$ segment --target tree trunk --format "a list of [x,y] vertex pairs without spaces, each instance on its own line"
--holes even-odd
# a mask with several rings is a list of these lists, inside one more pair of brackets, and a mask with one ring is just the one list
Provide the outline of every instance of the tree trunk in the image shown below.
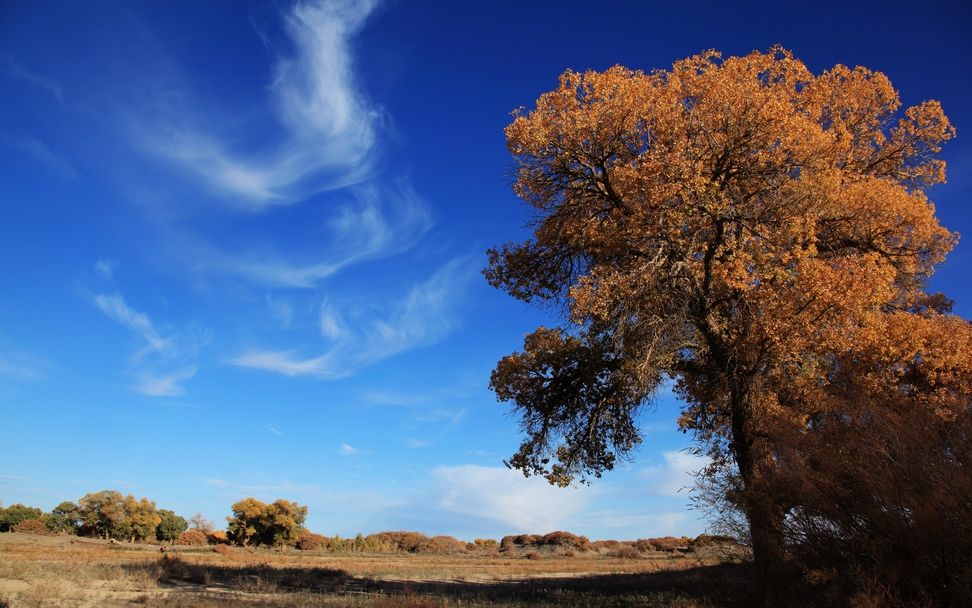
[[770,442],[767,434],[758,427],[756,412],[752,400],[751,386],[733,392],[732,399],[733,452],[738,465],[743,487],[742,504],[749,524],[756,578],[757,596],[764,606],[775,606],[781,580],[779,576],[787,561],[783,540],[783,511],[781,505],[781,497],[776,496],[769,484],[775,467]]

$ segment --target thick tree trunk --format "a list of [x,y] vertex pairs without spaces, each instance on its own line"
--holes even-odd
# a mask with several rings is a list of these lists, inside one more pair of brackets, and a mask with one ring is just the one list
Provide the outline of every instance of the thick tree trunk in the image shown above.
[[[772,496],[756,496],[747,505],[747,516],[749,523],[757,585],[766,605],[772,605],[780,582],[780,574],[787,562],[783,541],[783,518],[777,505]],[[761,489],[757,489],[755,493],[761,493]]]
[[775,494],[769,482],[775,467],[770,443],[766,433],[759,428],[756,412],[752,400],[751,387],[733,392],[732,400],[733,451],[737,462],[743,486],[743,507],[749,523],[758,595],[763,605],[771,606],[776,603],[780,582],[779,575],[784,568],[787,560],[783,542],[783,512],[780,497]]

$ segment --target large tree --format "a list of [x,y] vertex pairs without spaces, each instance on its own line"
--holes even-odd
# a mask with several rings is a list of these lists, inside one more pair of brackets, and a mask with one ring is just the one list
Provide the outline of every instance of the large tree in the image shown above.
[[78,509],[81,519],[81,534],[91,536],[100,536],[105,539],[114,538],[124,538],[126,534],[125,526],[126,512],[124,495],[114,490],[103,490],[103,491],[87,494],[78,500]]
[[145,497],[139,500],[132,495],[127,495],[123,501],[124,517],[120,531],[132,542],[140,542],[156,536],[157,528],[162,521],[154,502]]
[[268,504],[251,497],[240,500],[232,505],[233,516],[227,517],[228,525],[227,535],[231,542],[244,546],[250,543],[281,547],[294,545],[304,524],[308,510],[306,506],[302,506],[297,503],[280,499]]
[[944,181],[944,162],[935,156],[954,132],[937,101],[929,101],[901,112],[899,96],[883,73],[839,65],[816,76],[786,50],[723,58],[714,50],[676,62],[671,69],[647,73],[616,67],[603,72],[564,72],[556,89],[541,96],[534,109],[517,111],[505,134],[518,166],[515,191],[536,209],[531,240],[489,251],[488,281],[519,299],[558,304],[566,312],[564,328],[540,328],[526,337],[523,350],[501,359],[490,380],[499,399],[513,402],[527,437],[508,464],[562,485],[600,475],[641,441],[635,413],[669,377],[686,405],[679,422],[709,448],[718,470],[733,472],[732,498],[745,512],[758,569],[764,575],[785,558],[783,524],[789,505],[770,482],[777,469],[776,438],[789,433],[809,433],[854,391],[887,392],[948,416],[968,415],[972,342],[969,322],[950,314],[947,299],[924,292],[925,281],[958,238],[940,225],[925,189]]

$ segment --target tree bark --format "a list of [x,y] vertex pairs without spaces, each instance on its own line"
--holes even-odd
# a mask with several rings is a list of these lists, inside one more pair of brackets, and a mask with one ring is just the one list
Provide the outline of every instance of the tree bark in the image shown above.
[[780,497],[776,496],[769,484],[775,465],[768,435],[759,428],[752,397],[752,386],[746,386],[732,391],[732,401],[733,451],[738,467],[743,486],[742,504],[749,524],[758,598],[765,607],[775,605],[781,579],[779,575],[784,568],[787,560],[783,542],[783,511]]

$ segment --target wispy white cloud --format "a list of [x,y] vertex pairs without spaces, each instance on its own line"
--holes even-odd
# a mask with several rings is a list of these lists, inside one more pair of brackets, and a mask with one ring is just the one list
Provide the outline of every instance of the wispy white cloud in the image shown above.
[[663,496],[687,496],[688,491],[695,486],[695,474],[705,467],[710,463],[710,458],[681,450],[679,451],[665,451],[661,454],[663,462],[659,464],[642,469],[639,475],[649,483],[648,489],[651,493]]
[[264,427],[271,433],[277,436],[282,436],[285,434],[284,433],[272,426],[268,425]]
[[6,59],[3,71],[9,75],[36,86],[44,90],[56,99],[59,103],[64,104],[64,99],[63,88],[57,80],[46,76],[41,75],[26,68],[9,56]]
[[283,298],[276,298],[272,297],[268,294],[265,299],[272,315],[280,322],[281,326],[285,328],[289,327],[293,320],[294,314],[293,305],[287,300]]
[[359,449],[355,448],[348,444],[344,443],[339,446],[339,453],[343,456],[348,456],[360,454],[363,452]]
[[215,192],[225,195],[231,204],[253,210],[299,201],[316,192],[341,188],[363,181],[371,174],[376,158],[374,147],[380,112],[372,107],[360,91],[354,74],[350,40],[363,24],[377,3],[369,1],[340,0],[296,3],[283,19],[292,54],[276,58],[269,88],[272,106],[281,129],[276,143],[255,152],[239,144],[241,138],[220,136],[210,129],[207,120],[218,122],[218,117],[193,118],[194,109],[166,106],[171,115],[150,129],[136,128],[136,135],[142,147],[170,161],[177,167],[200,180]]
[[93,303],[106,315],[113,320],[129,328],[141,336],[146,342],[148,347],[157,352],[163,351],[169,345],[169,340],[160,336],[148,316],[129,307],[120,293],[113,294],[97,294],[93,296]]
[[144,341],[144,345],[129,358],[129,371],[135,379],[132,389],[139,394],[155,397],[179,396],[186,393],[182,384],[196,376],[199,368],[193,362],[201,350],[212,341],[211,331],[194,325],[162,336],[147,314],[135,310],[126,303],[122,294],[117,292],[112,294],[87,294],[95,306],[109,318],[132,331]]
[[255,247],[249,251],[226,251],[206,241],[190,241],[186,249],[196,269],[237,276],[257,284],[272,287],[313,288],[323,280],[354,264],[393,256],[411,248],[432,225],[429,205],[403,180],[392,185],[382,186],[371,184],[358,186],[348,191],[351,201],[335,207],[321,239],[324,251],[312,260],[298,260],[267,247]]
[[9,149],[29,157],[45,167],[67,178],[78,178],[78,172],[70,161],[53,151],[42,141],[33,137],[22,137],[7,135],[0,135],[0,144]]
[[427,447],[433,445],[432,442],[425,440],[413,438],[408,438],[403,441],[404,446],[410,449],[415,449]]
[[343,319],[340,313],[326,296],[321,305],[319,313],[319,327],[321,335],[326,339],[333,341],[338,340],[346,336],[348,331]]
[[[4,348],[3,352],[0,352],[0,376],[9,380],[35,381],[45,379],[51,367],[51,363],[45,359],[29,352],[14,348]],[[1,341],[0,346],[5,346]]]
[[31,478],[29,477],[18,475],[0,474],[0,482],[24,482],[31,481]]
[[175,370],[170,373],[164,373],[160,375],[154,375],[150,372],[146,371],[141,372],[137,382],[134,387],[135,391],[143,395],[156,397],[179,396],[185,394],[185,390],[180,384],[193,378],[199,370],[196,366],[187,366]]
[[294,351],[251,351],[231,360],[234,365],[270,371],[289,376],[315,376],[328,379],[344,377],[363,367],[412,349],[436,342],[452,331],[456,325],[454,311],[462,286],[471,275],[470,259],[458,258],[447,264],[428,279],[415,285],[404,299],[397,302],[382,316],[365,320],[354,327],[345,324],[341,316],[328,301],[321,309],[321,332],[332,344],[324,353],[313,357],[302,357]]
[[106,259],[102,258],[97,261],[94,267],[96,273],[104,279],[112,279],[115,271],[120,265],[119,261],[111,259]]
[[466,411],[466,407],[457,407],[453,408],[437,408],[420,412],[411,417],[415,422],[426,423],[435,423],[445,429],[449,429],[453,428],[465,417]]

